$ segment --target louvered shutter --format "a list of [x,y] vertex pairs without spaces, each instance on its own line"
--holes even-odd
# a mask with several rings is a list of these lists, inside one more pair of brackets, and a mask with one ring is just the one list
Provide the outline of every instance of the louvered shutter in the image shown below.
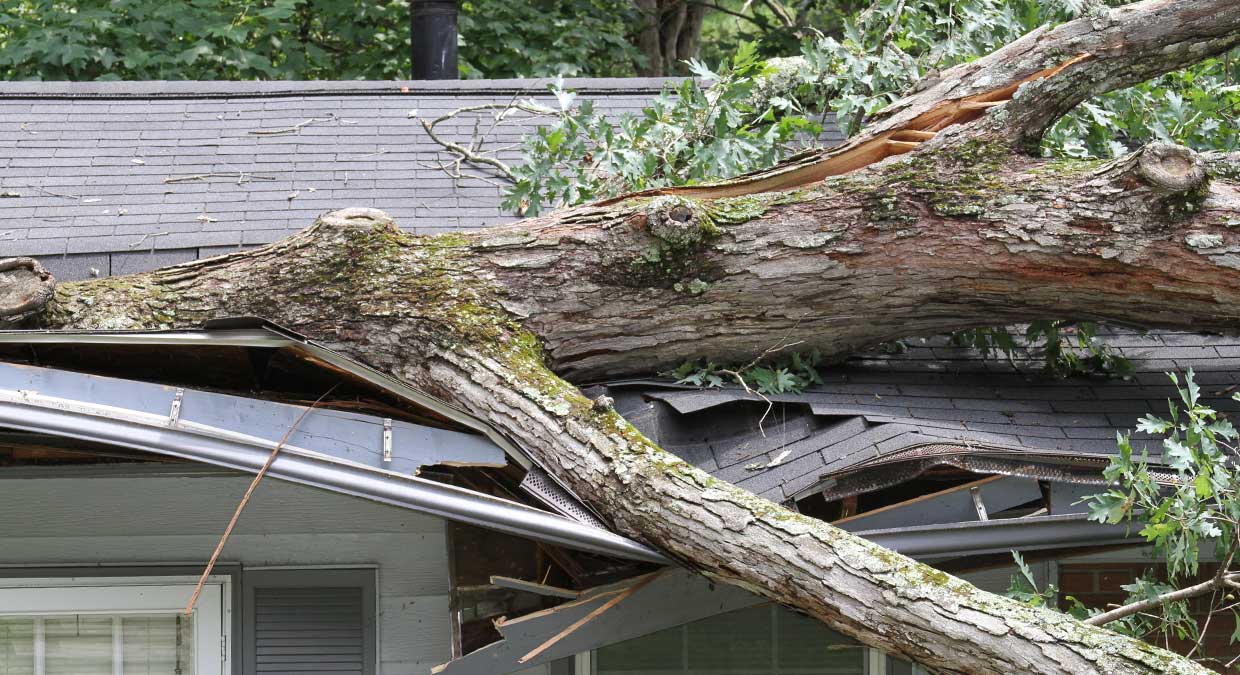
[[[359,578],[356,570],[271,570],[258,573],[246,573],[248,630],[245,659],[247,675],[289,675],[303,673],[317,675],[371,675],[374,671],[374,626],[373,571],[365,570]],[[356,583],[368,579],[370,583]]]

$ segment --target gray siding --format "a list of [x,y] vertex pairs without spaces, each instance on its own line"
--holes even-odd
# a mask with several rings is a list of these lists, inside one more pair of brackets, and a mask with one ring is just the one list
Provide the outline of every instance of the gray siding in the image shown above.
[[[443,521],[404,510],[268,479],[260,486],[223,553],[221,563],[239,563],[245,568],[291,566],[378,566],[378,628],[380,667],[383,675],[423,674],[450,658],[451,631],[448,606],[448,566]],[[74,564],[202,564],[208,558],[250,478],[224,474],[176,476],[0,479],[0,542],[0,564],[27,567]]]

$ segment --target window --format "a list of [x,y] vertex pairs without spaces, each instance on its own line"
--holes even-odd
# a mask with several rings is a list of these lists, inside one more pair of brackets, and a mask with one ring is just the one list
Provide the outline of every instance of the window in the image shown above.
[[224,675],[228,664],[225,633],[228,610],[227,580],[214,579],[205,586],[191,616],[182,614],[197,580],[169,578],[66,578],[58,579],[0,579],[0,675]]
[[577,675],[927,675],[920,666],[866,647],[808,618],[776,605],[765,605],[718,615],[577,655],[574,666]]
[[864,647],[812,620],[777,606],[765,605],[719,615],[599,649],[595,658],[595,675],[863,675],[866,671],[866,651]]

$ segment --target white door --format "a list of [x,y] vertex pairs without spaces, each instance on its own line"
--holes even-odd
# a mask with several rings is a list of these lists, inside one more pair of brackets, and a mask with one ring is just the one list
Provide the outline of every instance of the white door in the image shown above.
[[178,578],[53,578],[45,579],[0,579],[0,675],[226,675],[228,662],[226,632],[229,622],[227,579],[213,579],[204,588],[191,615],[182,614],[196,582]]

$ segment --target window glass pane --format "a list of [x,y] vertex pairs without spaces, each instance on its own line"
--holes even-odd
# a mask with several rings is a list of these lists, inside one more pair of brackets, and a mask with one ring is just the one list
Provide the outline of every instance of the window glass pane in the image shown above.
[[680,673],[683,661],[683,628],[676,627],[598,649],[596,657],[598,673],[611,675],[661,673]]
[[[62,615],[35,617],[0,618],[0,675],[112,675],[118,671],[126,675],[194,675],[192,618],[174,614],[159,615]],[[42,661],[37,655],[41,651]]]
[[832,630],[821,623],[799,614],[781,608],[777,611],[778,653],[778,665],[781,670],[791,670],[812,669],[813,673],[850,675],[863,672],[865,656],[864,648],[853,640]]
[[0,618],[0,675],[34,675],[34,620],[27,618]]
[[44,628],[46,675],[113,675],[113,620],[109,617],[76,615],[64,617],[47,617],[43,619]]
[[886,667],[888,675],[915,675],[914,665],[910,662],[887,654],[886,659]]
[[720,615],[598,649],[595,658],[597,675],[863,675],[865,668],[865,651],[860,645],[814,621],[781,608],[766,605]]
[[719,615],[687,624],[688,658],[690,670],[713,672],[727,669],[760,672],[769,672],[773,655],[772,648],[772,611],[770,606],[761,606]]
[[122,654],[124,675],[167,675],[171,674],[192,675],[193,670],[191,617],[179,615],[161,615],[157,616],[127,616],[122,618]]

